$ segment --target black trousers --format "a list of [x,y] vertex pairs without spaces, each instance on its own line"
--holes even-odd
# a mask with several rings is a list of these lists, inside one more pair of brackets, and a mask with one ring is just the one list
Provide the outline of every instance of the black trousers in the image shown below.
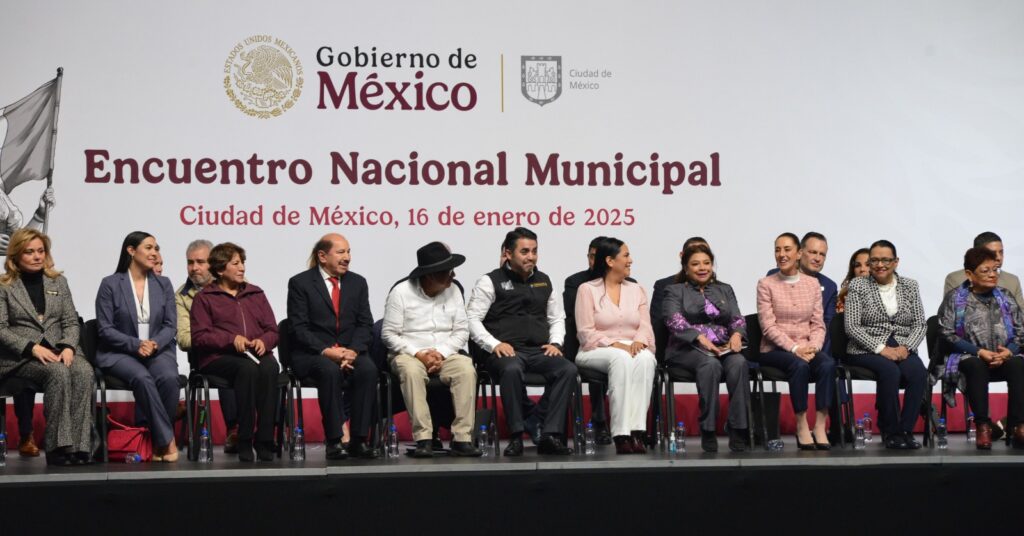
[[544,423],[542,430],[544,434],[562,434],[566,426],[566,416],[569,400],[573,390],[577,371],[575,365],[563,357],[554,357],[546,356],[541,348],[519,347],[514,357],[500,358],[493,354],[488,358],[487,369],[498,380],[507,427],[511,434],[519,434],[525,430],[523,412],[523,399],[525,395],[524,376],[526,372],[542,374],[546,381],[545,390],[538,408],[543,416]]
[[819,351],[809,363],[790,352],[776,350],[759,354],[758,362],[768,366],[777,368],[785,372],[787,376],[790,390],[790,398],[794,413],[802,413],[808,410],[808,387],[810,380],[814,379],[816,388],[815,393],[816,410],[823,410],[830,407],[834,398],[835,372],[835,362],[831,356]]
[[275,419],[279,398],[278,380],[279,370],[278,365],[272,354],[268,352],[256,363],[250,357],[231,354],[217,359],[202,368],[201,372],[221,377],[231,382],[235,396],[238,412],[239,442],[251,442],[255,436],[255,441],[263,443],[273,442]]
[[33,434],[33,419],[36,391],[25,390],[13,397],[14,413],[18,423],[19,437],[23,439]]
[[238,424],[237,416],[238,412],[234,392],[230,389],[218,389],[218,396],[223,417],[227,430]]
[[[377,392],[378,370],[377,366],[367,353],[362,353],[357,356],[351,371],[342,371],[338,364],[321,355],[313,356],[297,354],[293,356],[295,371],[316,383],[318,394],[318,401],[322,416],[325,437],[328,443],[340,441],[343,434],[343,423],[351,417],[350,430],[352,437],[363,439],[367,437],[373,420]],[[351,409],[351,416],[347,415],[348,405]]]
[[[878,378],[876,385],[876,408],[878,412],[878,427],[885,434],[892,434],[904,432],[912,432],[918,417],[923,399],[927,382],[928,371],[916,353],[911,353],[906,360],[895,362],[877,354],[857,354],[849,355],[843,360],[848,364],[868,369],[875,373]],[[905,386],[904,404],[901,411],[899,404],[899,388]]]
[[1006,381],[1008,390],[1007,423],[1010,429],[1017,424],[1024,422],[1024,358],[1017,356],[1013,356],[999,367],[991,368],[979,358],[974,357],[960,360],[959,365],[959,370],[966,382],[968,400],[978,423],[990,422],[988,394],[989,395],[989,381]]

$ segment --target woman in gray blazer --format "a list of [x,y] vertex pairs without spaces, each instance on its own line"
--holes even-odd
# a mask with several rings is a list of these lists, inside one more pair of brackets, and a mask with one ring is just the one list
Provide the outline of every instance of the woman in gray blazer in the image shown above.
[[[849,340],[845,362],[851,365],[869,369],[877,375],[876,390],[876,407],[878,411],[878,422],[886,449],[919,449],[921,445],[912,434],[922,404],[927,380],[927,370],[916,352],[926,333],[926,321],[917,281],[896,274],[899,259],[894,245],[886,240],[878,240],[869,247],[869,275],[856,278],[849,283],[844,316],[844,324]],[[902,384],[906,388],[902,412],[899,406],[899,389]]]
[[98,327],[97,363],[103,371],[124,381],[132,387],[136,405],[136,415],[142,417],[151,431],[154,450],[154,461],[174,462],[179,458],[173,432],[173,417],[176,413],[179,397],[178,372],[175,347],[176,314],[173,288],[168,278],[152,273],[158,257],[157,245],[154,237],[148,233],[137,231],[129,234],[123,242],[116,271],[102,280],[96,298],[96,316]]
[[684,250],[681,259],[682,268],[672,285],[667,286],[663,292],[662,315],[670,336],[664,359],[669,367],[680,367],[695,374],[700,404],[701,447],[706,452],[716,452],[718,447],[716,432],[717,417],[720,411],[719,402],[720,383],[724,377],[729,394],[729,449],[738,453],[747,449],[749,382],[748,364],[741,351],[746,341],[746,324],[731,286],[717,280],[714,273],[714,255],[706,244],[695,244]]
[[8,244],[4,275],[0,275],[0,374],[27,378],[44,387],[45,447],[47,463],[51,465],[82,465],[91,463],[91,439],[94,384],[92,368],[79,348],[79,320],[66,279],[54,268],[49,237],[35,229],[23,228],[13,233]]

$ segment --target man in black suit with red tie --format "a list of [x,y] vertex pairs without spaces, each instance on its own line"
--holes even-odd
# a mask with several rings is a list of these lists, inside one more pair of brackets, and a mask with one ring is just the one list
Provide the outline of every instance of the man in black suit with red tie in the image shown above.
[[[314,246],[309,262],[311,268],[289,279],[287,306],[291,324],[292,368],[299,377],[312,379],[317,386],[326,442],[326,456],[330,461],[349,457],[374,458],[378,453],[366,443],[373,417],[378,370],[368,352],[371,343],[372,315],[369,307],[367,282],[362,276],[349,271],[351,256],[349,242],[341,234],[327,234]],[[343,423],[346,419],[343,398],[346,391],[351,401],[351,440],[347,449],[342,448]]]

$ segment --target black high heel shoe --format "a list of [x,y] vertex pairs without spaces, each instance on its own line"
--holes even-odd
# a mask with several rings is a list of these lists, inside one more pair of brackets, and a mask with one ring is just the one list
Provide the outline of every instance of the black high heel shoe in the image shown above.
[[801,443],[798,434],[796,440],[797,446],[799,450],[804,451],[813,451],[817,450],[816,445],[814,441],[814,437],[812,432],[812,442],[808,443]]
[[[811,434],[812,435],[813,445],[817,450],[822,450],[826,451],[830,450],[831,446],[827,439],[824,443],[819,443],[816,435],[813,431]],[[826,437],[827,438],[827,434]]]

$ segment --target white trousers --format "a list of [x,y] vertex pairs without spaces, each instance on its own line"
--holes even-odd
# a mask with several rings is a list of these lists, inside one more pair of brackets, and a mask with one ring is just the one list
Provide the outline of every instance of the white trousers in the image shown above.
[[[656,361],[652,352],[646,349],[631,357],[627,351],[612,347],[605,347],[577,353],[576,362],[577,366],[606,373],[609,379],[608,394],[610,401],[610,428],[612,436],[622,436],[629,435],[631,431],[647,430],[647,413],[652,391],[656,365]],[[631,341],[620,341],[629,345]]]

